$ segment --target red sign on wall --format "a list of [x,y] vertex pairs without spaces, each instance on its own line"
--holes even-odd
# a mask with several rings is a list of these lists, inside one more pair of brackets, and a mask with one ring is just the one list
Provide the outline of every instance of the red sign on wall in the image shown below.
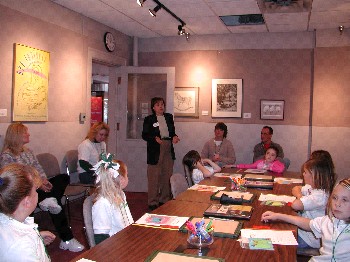
[[102,122],[103,120],[103,98],[101,97],[91,97],[91,125],[92,125],[97,122]]

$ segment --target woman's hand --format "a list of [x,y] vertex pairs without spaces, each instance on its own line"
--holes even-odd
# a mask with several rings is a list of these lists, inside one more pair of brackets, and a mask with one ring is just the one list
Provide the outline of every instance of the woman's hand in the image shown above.
[[179,142],[180,140],[178,136],[174,136],[172,140],[172,143],[175,144]]
[[160,137],[156,136],[155,139],[158,144],[162,144],[162,141]]
[[48,178],[42,178],[42,184],[40,188],[42,190],[45,192],[50,192],[53,186],[52,185],[47,179]]
[[48,245],[52,243],[56,237],[54,234],[49,231],[41,231],[39,232],[43,240],[44,244],[44,245]]

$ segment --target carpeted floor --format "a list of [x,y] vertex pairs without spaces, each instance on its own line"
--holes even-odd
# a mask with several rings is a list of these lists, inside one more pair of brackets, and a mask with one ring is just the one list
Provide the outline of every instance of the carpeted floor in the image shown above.
[[[80,242],[85,245],[86,249],[88,246],[83,228],[84,227],[82,209],[83,199],[78,199],[71,203],[70,209],[71,213],[71,227],[75,238]],[[135,221],[148,211],[147,198],[147,193],[129,192],[125,192],[130,209],[132,214]],[[81,253],[76,253],[68,251],[62,250],[59,247],[60,239],[57,237],[53,243],[46,247],[53,262],[64,262],[69,261]],[[35,222],[39,224],[41,230],[49,230],[57,235],[54,228],[50,217],[47,212],[39,212],[34,215],[35,219]]]

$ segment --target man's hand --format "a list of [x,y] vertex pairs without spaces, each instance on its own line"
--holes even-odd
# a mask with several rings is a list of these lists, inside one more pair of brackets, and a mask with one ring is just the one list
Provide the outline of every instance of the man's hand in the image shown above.
[[172,140],[173,145],[174,144],[177,144],[180,140],[178,136],[174,136]]

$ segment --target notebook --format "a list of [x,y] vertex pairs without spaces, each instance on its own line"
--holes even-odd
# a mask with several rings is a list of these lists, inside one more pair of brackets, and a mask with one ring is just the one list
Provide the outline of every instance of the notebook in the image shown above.
[[[214,237],[229,238],[238,238],[243,225],[243,222],[234,220],[215,218],[204,218],[205,224],[208,224],[210,220],[212,220],[212,224],[214,228]],[[195,222],[200,222],[203,218],[196,217],[192,217],[188,220],[193,224],[197,223]],[[185,225],[180,228],[181,233],[182,232],[187,233],[187,229]]]
[[273,182],[274,180],[272,176],[270,175],[254,174],[247,174],[243,177],[247,180],[260,181],[266,181]]
[[215,204],[211,204],[208,209],[204,211],[204,216],[211,217],[227,218],[231,219],[235,218],[240,219],[250,219],[252,214],[253,209],[252,206],[238,205],[229,205]]
[[273,189],[274,184],[273,182],[263,181],[254,181],[246,180],[245,185],[248,188],[256,188],[269,189]]
[[220,200],[221,196],[224,194],[225,194],[229,197],[233,198],[234,199],[241,199],[244,201],[242,202],[251,203],[254,198],[254,194],[248,192],[230,191],[219,191],[215,193],[211,196],[212,201],[213,200]]

